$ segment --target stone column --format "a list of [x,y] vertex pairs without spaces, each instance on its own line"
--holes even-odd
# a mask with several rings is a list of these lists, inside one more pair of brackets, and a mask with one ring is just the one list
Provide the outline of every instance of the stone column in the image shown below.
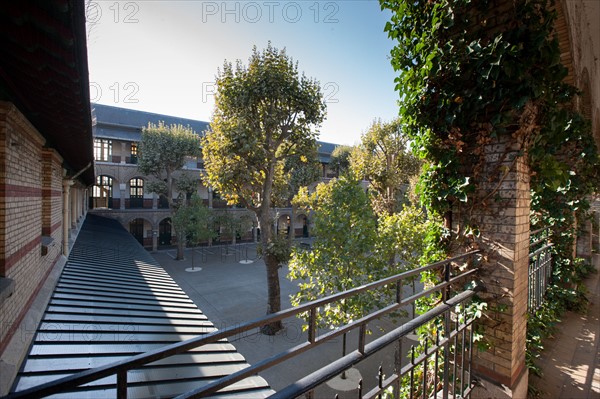
[[152,233],[152,251],[155,252],[157,251],[158,247],[158,230],[157,230],[153,228]]
[[487,352],[474,351],[474,371],[481,380],[483,387],[474,390],[472,398],[527,398],[528,372],[525,361],[528,286],[530,193],[529,172],[525,157],[519,157],[520,146],[509,135],[485,146],[485,163],[476,182],[478,189],[471,204],[460,204],[464,208],[452,217],[455,229],[469,216],[472,226],[478,226],[480,235],[474,241],[485,254],[481,277],[487,289],[482,295],[488,304],[487,316],[476,322],[483,323],[484,335],[491,347]]
[[158,208],[158,200],[159,196],[155,193],[153,193],[152,202],[152,208],[153,210],[157,210]]
[[125,209],[125,197],[126,187],[127,187],[126,183],[120,183],[119,185],[120,195],[120,199],[119,203],[120,205],[120,209],[123,210]]

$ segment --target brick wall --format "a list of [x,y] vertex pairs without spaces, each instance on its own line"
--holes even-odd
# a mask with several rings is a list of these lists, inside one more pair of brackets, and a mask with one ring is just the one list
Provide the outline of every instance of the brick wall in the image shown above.
[[[62,159],[52,151],[43,149],[44,139],[16,108],[11,104],[0,101],[0,151],[2,155],[0,173],[0,276],[14,281],[14,293],[2,302],[0,313],[0,353],[3,351],[16,326],[21,320],[52,267],[60,257],[62,236],[61,221],[62,203],[60,195],[61,187]],[[54,240],[46,254],[42,256],[42,235],[51,236]]]
[[[526,397],[528,371],[525,364],[529,249],[529,217],[530,207],[529,172],[525,157],[519,156],[521,145],[510,134],[495,138],[483,148],[486,161],[477,174],[477,189],[468,203],[455,207],[453,217],[455,232],[466,222],[479,227],[479,237],[473,237],[475,246],[483,250],[485,255],[480,276],[487,290],[481,295],[488,304],[487,316],[479,320],[484,330],[485,339],[491,345],[488,351],[475,353],[475,370],[478,375],[504,385],[512,391],[511,397]],[[473,397],[481,397],[480,392]]]

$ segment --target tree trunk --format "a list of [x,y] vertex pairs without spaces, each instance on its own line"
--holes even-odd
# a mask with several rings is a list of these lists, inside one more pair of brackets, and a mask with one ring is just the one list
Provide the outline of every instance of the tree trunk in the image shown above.
[[[272,189],[272,180],[274,173],[274,166],[269,167],[269,173],[266,177],[262,195],[262,201],[261,206],[257,214],[261,230],[261,243],[266,267],[268,291],[268,296],[267,315],[277,312],[281,310],[279,275],[279,262],[277,258],[268,251],[269,245],[273,240],[272,224],[270,219],[271,209],[271,204],[270,197]],[[268,335],[272,335],[284,328],[283,327],[281,320],[261,327],[261,333]]]
[[[279,263],[277,259],[274,255],[267,253],[264,258],[266,267],[268,288],[268,301],[267,314],[272,314],[280,311],[281,309],[280,287],[279,276]],[[273,323],[266,325],[261,328],[261,333],[268,335],[272,335],[284,328],[281,321],[278,321]]]

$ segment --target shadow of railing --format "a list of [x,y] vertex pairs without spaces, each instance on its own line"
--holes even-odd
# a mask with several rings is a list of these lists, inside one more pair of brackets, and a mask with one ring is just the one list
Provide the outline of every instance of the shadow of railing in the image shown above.
[[[308,315],[308,336],[305,342],[191,391],[181,394],[177,398],[196,398],[209,396],[240,381],[353,331],[358,332],[358,344],[356,350],[313,372],[274,394],[272,398],[292,398],[305,394],[310,398],[315,388],[381,350],[394,344],[401,345],[401,339],[427,323],[437,320],[441,327],[433,337],[422,342],[422,350],[417,351],[412,347],[410,361],[404,366],[398,365],[397,370],[385,379],[380,371],[377,387],[363,395],[362,389],[358,389],[358,396],[368,398],[378,396],[391,387],[399,391],[408,389],[412,398],[414,392],[421,392],[423,397],[467,397],[472,389],[471,362],[473,342],[473,327],[474,316],[465,310],[479,288],[462,289],[465,282],[473,281],[479,269],[463,267],[465,263],[476,261],[481,251],[473,251],[462,255],[415,269],[384,279],[237,325],[172,344],[119,361],[77,373],[45,384],[8,395],[5,399],[41,397],[74,390],[79,386],[110,376],[117,376],[117,398],[128,398],[128,371],[139,369],[150,363],[189,351],[204,345],[241,335],[278,321],[304,314]],[[317,326],[320,311],[329,304],[384,288],[391,289],[393,293],[387,306],[375,310],[363,317],[319,335]],[[438,302],[437,306],[368,343],[367,334],[369,322],[388,316],[411,305],[421,298],[435,298]],[[403,297],[406,285],[423,272],[437,271],[441,281],[433,286],[426,286],[419,292]]]

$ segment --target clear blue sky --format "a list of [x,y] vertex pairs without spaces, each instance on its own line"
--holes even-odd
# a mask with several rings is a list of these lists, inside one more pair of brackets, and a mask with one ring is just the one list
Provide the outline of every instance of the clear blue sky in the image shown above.
[[299,69],[320,82],[328,105],[327,118],[320,130],[320,140],[355,145],[374,119],[391,120],[397,113],[397,94],[394,90],[394,72],[388,60],[393,43],[382,30],[390,15],[381,11],[377,0],[316,1],[312,0],[284,1],[203,1],[196,0],[174,1],[131,1],[98,0],[90,2],[87,13],[88,27],[88,50],[91,100],[99,103],[201,120],[209,121],[214,107],[212,96],[217,69],[226,61],[240,59],[246,64],[253,45],[264,49],[270,39],[274,47],[287,49],[287,53],[299,64]]

